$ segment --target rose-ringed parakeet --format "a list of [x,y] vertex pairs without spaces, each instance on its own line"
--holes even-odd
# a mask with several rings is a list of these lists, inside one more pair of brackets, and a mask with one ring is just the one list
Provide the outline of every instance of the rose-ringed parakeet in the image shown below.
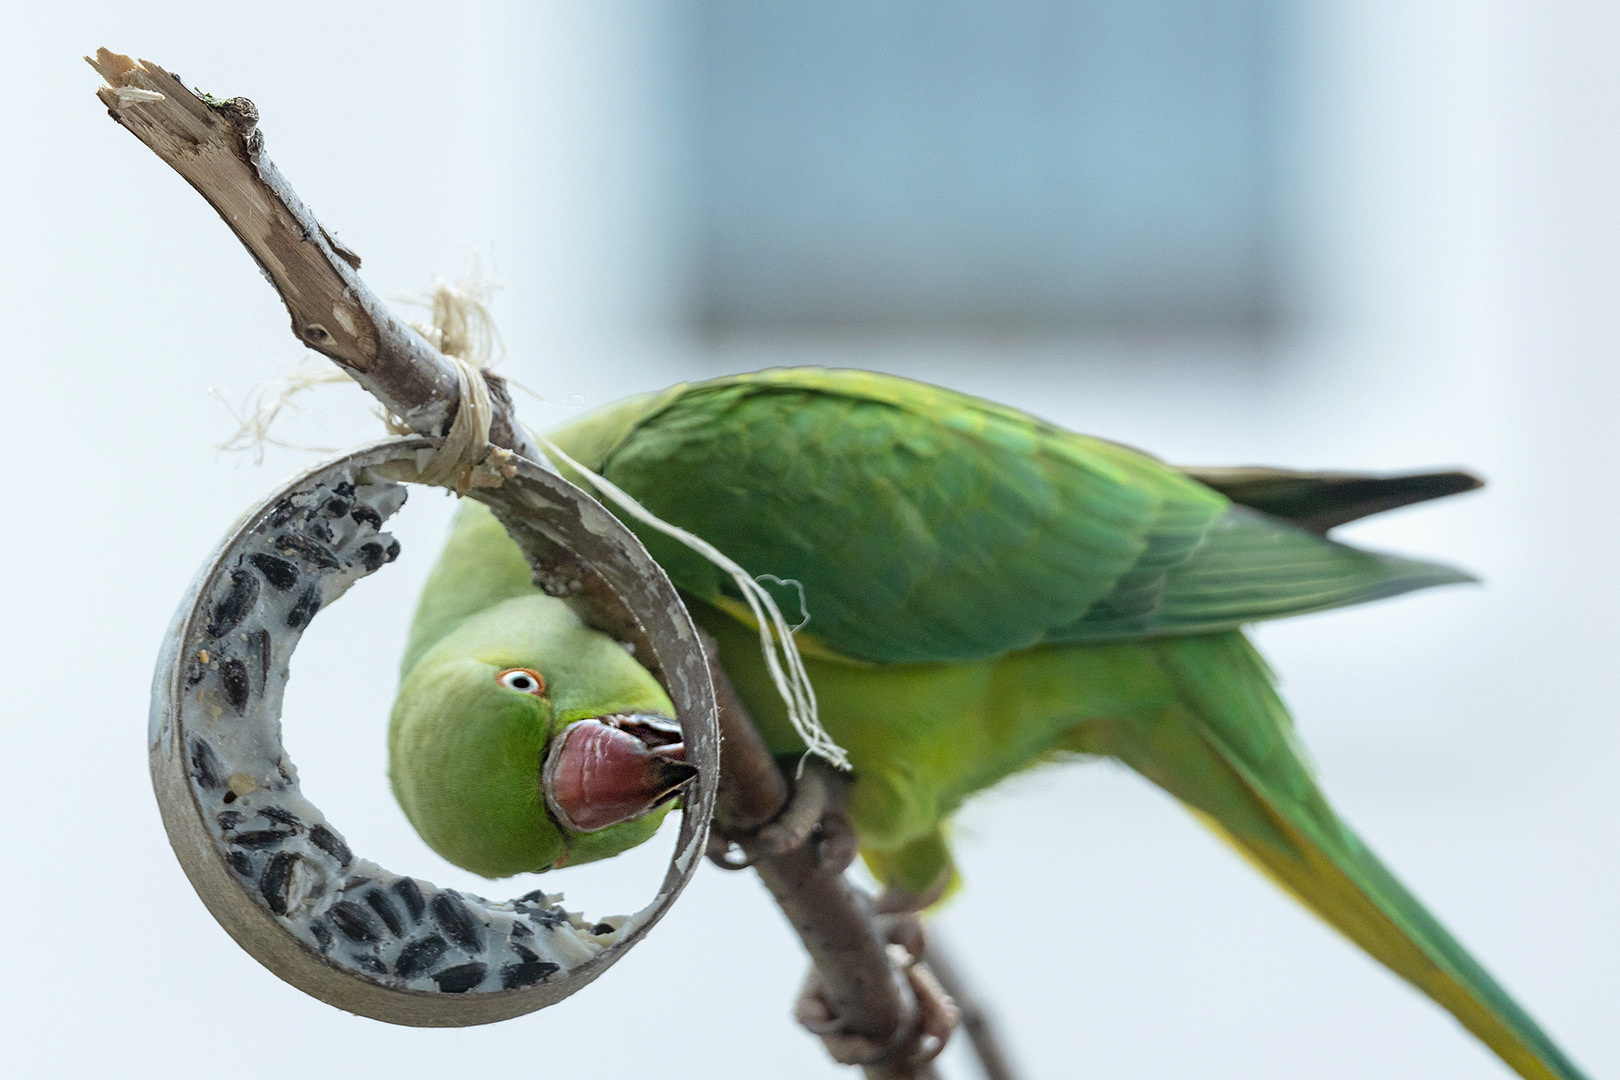
[[[912,381],[859,371],[777,370],[682,386],[604,407],[550,434],[557,448],[629,493],[660,518],[707,540],[750,572],[793,584],[781,593],[790,618],[800,595],[807,623],[797,635],[825,727],[852,764],[851,818],[867,863],[885,885],[903,895],[934,898],[953,873],[943,827],[964,799],[1029,766],[1063,756],[1113,756],[1174,795],[1270,878],[1370,954],[1437,1001],[1526,1079],[1580,1080],[1578,1069],[1335,815],[1316,785],[1266,666],[1239,629],[1244,623],[1353,604],[1471,578],[1448,567],[1360,550],[1325,538],[1327,528],[1362,515],[1475,485],[1459,473],[1391,480],[1259,470],[1179,470],[1124,446],[1060,429],[1016,410]],[[536,589],[523,556],[486,509],[468,503],[426,588],[412,632],[391,733],[392,782],[408,817],[431,845],[457,864],[495,877],[612,855],[651,836],[685,773],[663,692],[624,650]],[[768,671],[750,613],[726,572],[668,535],[629,521],[718,642],[719,660],[775,752],[787,759],[804,751]]]

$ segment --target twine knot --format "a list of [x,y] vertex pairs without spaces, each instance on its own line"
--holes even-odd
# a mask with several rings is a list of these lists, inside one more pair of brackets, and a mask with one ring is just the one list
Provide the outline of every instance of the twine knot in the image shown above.
[[[450,430],[438,447],[421,455],[417,463],[418,479],[421,483],[451,488],[459,497],[471,489],[497,487],[517,473],[512,450],[489,444],[489,434],[493,413],[490,392],[484,371],[455,353],[445,353],[458,375],[459,403]],[[397,434],[409,434],[410,428],[390,417],[387,421],[390,430]]]

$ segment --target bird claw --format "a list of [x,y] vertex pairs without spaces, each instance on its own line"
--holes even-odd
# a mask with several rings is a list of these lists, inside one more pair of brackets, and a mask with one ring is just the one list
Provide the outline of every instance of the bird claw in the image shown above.
[[823,1041],[830,1056],[843,1065],[875,1065],[891,1061],[914,1069],[934,1059],[944,1048],[959,1022],[959,1010],[930,970],[902,945],[890,944],[887,949],[892,966],[904,977],[916,1008],[913,1022],[886,1040],[847,1030],[825,996],[817,973],[812,969],[803,986],[794,1009],[795,1020]]
[[915,893],[889,883],[876,901],[876,909],[880,914],[891,915],[915,914],[928,908],[942,899],[950,885],[953,874],[952,866],[947,865],[933,882],[920,892]]
[[734,872],[744,870],[753,865],[753,860],[735,842],[720,834],[718,827],[710,830],[706,847],[705,854],[710,861],[721,869]]
[[751,845],[764,854],[774,856],[786,854],[808,842],[830,806],[836,803],[839,792],[832,786],[838,780],[828,775],[828,770],[813,759],[806,763],[793,786],[788,802],[776,817],[758,830]]
[[736,838],[748,855],[745,862],[729,856],[732,838],[711,839],[709,858],[727,869],[742,869],[758,859],[787,855],[811,843],[816,844],[816,853],[821,863],[840,872],[849,866],[857,852],[858,840],[842,809],[844,781],[818,760],[810,760],[794,785],[788,802],[775,819],[761,827],[750,836]]
[[960,1019],[960,1009],[925,963],[913,962],[906,972],[918,1004],[918,1021],[917,1052],[912,1061],[912,1065],[920,1065],[932,1060],[942,1051],[957,1027]]

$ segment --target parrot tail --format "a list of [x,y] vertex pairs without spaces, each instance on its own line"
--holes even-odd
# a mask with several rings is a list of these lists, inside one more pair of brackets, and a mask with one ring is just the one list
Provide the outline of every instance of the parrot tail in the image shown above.
[[1289,717],[1274,692],[1269,671],[1240,632],[1195,637],[1165,638],[1141,643],[1154,650],[1175,691],[1174,703],[1145,721],[1092,723],[1076,733],[1075,748],[1116,757],[1171,793],[1271,879],[1365,951],[1440,1004],[1526,1080],[1586,1080],[1583,1074],[1543,1031],[1334,814],[1317,787],[1295,741]]

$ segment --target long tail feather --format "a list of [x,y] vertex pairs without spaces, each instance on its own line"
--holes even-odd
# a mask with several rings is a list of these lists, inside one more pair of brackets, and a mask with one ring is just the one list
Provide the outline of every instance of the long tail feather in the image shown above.
[[1181,470],[1200,482],[1219,491],[1236,502],[1298,523],[1320,534],[1345,523],[1398,508],[1477,489],[1484,484],[1479,478],[1460,470],[1388,476],[1326,472],[1308,472],[1262,467],[1185,467]]
[[1274,693],[1262,662],[1238,633],[1152,643],[1176,688],[1177,702],[1151,721],[1093,728],[1087,747],[1116,756],[1187,804],[1206,823],[1265,874],[1368,953],[1444,1007],[1526,1080],[1584,1080],[1583,1074],[1509,995],[1390,873],[1328,807],[1294,743],[1290,720]]

